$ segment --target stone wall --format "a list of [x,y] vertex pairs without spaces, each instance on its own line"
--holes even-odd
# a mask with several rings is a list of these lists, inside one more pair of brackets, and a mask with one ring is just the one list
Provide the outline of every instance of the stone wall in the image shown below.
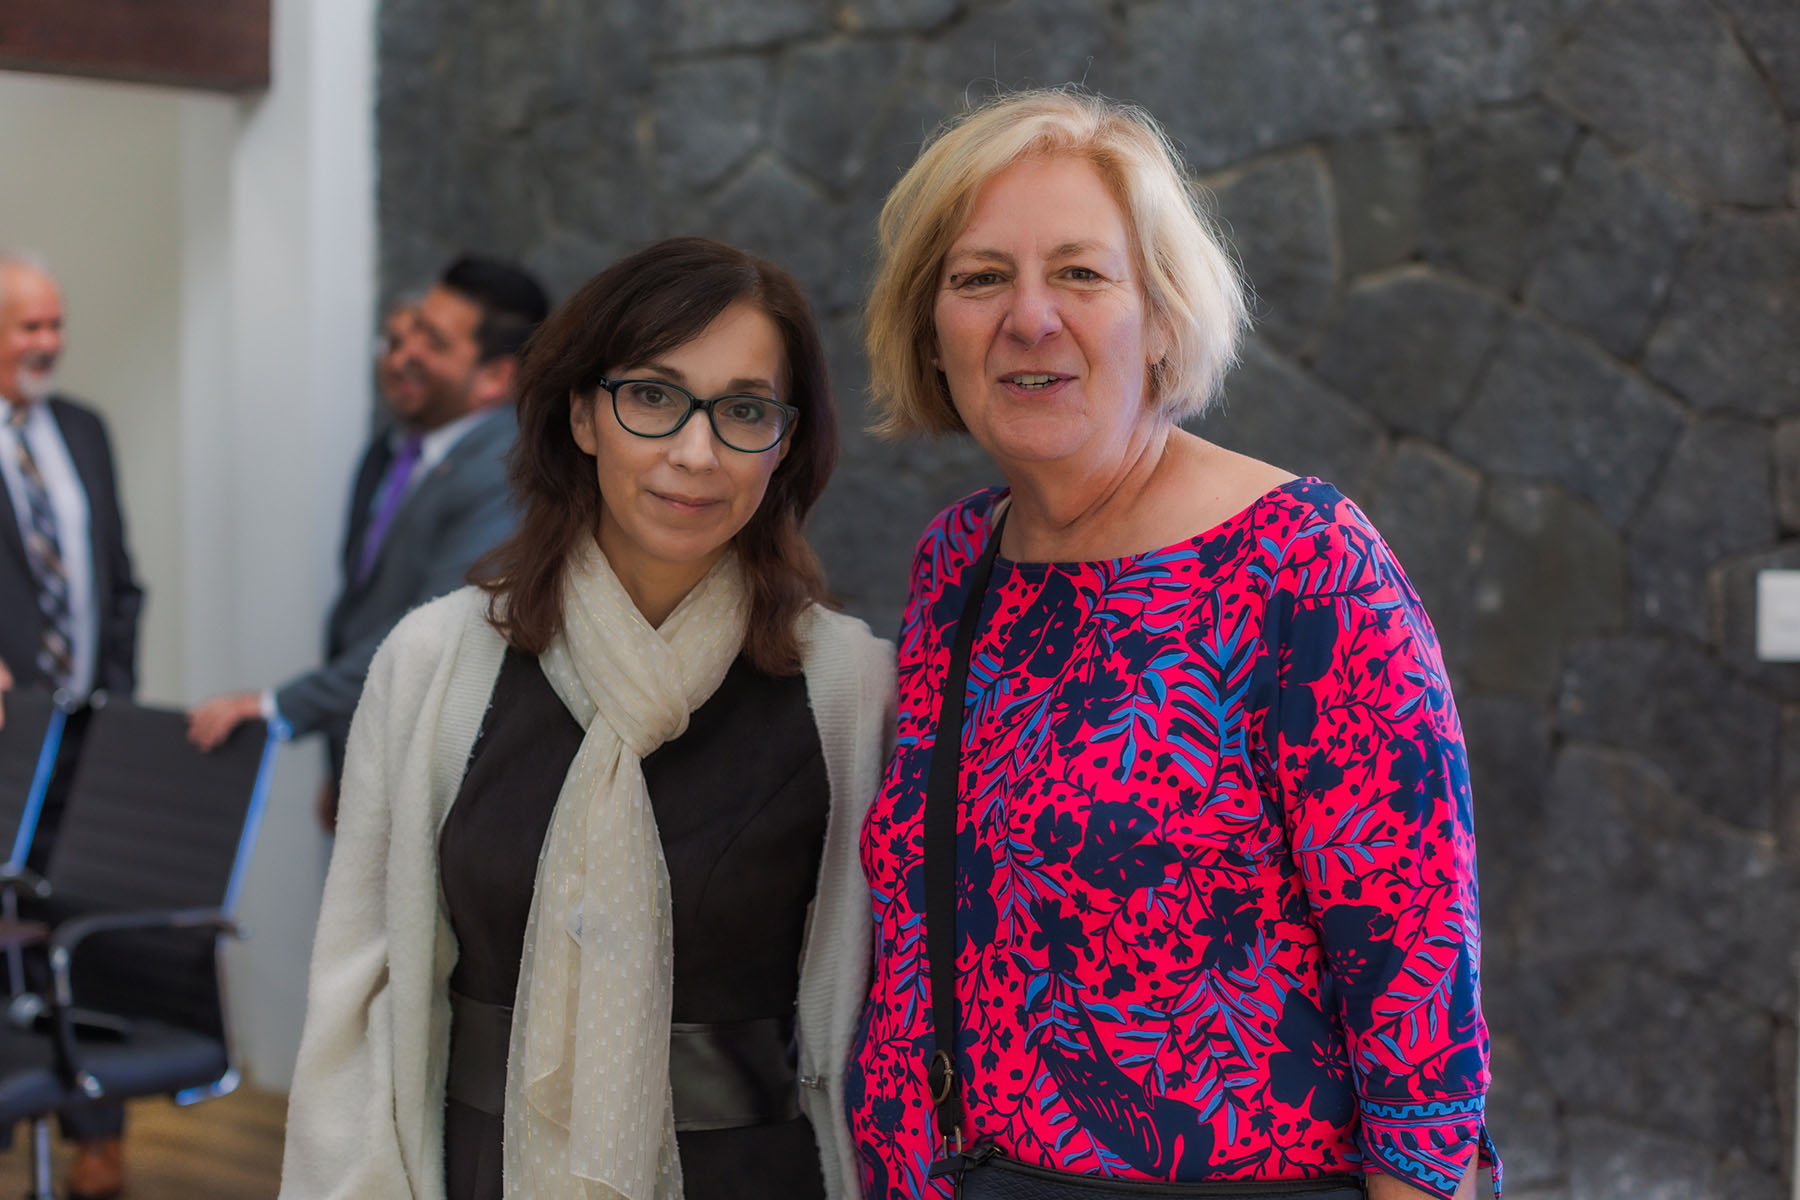
[[1755,572],[1800,560],[1800,9],[1789,0],[709,0],[386,0],[381,20],[381,200],[383,288],[413,286],[464,245],[522,256],[564,291],[623,251],[669,233],[706,232],[766,253],[796,270],[824,318],[848,421],[842,465],[813,530],[847,606],[892,632],[913,537],[934,510],[993,475],[966,443],[880,445],[856,429],[863,381],[857,324],[879,198],[939,119],[1000,84],[1078,80],[1156,111],[1213,189],[1257,292],[1258,333],[1204,435],[1337,484],[1364,504],[1397,548],[1437,621],[1455,677],[1476,777],[1483,856],[1488,1010],[1495,1037],[1494,1127],[1514,1197],[1779,1197],[1790,1179],[1800,906],[1800,666],[1759,664],[1753,654]]

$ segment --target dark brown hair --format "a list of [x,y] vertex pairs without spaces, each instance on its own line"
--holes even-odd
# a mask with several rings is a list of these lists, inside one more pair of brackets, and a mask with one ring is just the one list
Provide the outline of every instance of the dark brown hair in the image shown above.
[[823,571],[802,534],[803,520],[823,490],[837,458],[837,422],[822,345],[806,299],[792,277],[772,263],[711,239],[686,237],[663,241],[623,259],[590,280],[548,317],[526,349],[518,385],[518,438],[509,460],[511,487],[523,517],[516,533],[478,563],[470,578],[490,594],[489,618],[511,646],[528,653],[541,654],[562,630],[562,587],[570,552],[597,531],[602,503],[593,462],[574,441],[568,416],[572,396],[594,396],[608,372],[650,360],[698,336],[734,302],[748,302],[772,319],[783,343],[787,388],[781,398],[801,409],[787,453],[775,469],[762,502],[735,541],[747,578],[751,609],[744,651],[754,665],[770,674],[794,674],[802,661],[794,624],[807,605],[824,596]]

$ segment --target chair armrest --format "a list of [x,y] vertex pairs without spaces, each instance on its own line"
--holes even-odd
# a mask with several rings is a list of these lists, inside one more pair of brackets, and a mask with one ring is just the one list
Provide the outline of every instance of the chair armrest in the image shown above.
[[44,922],[0,917],[0,950],[16,949],[45,942],[49,933],[49,928]]
[[75,1038],[71,965],[74,950],[89,937],[101,933],[161,929],[208,929],[243,937],[246,930],[219,908],[197,908],[92,914],[71,919],[56,927],[49,939],[49,959],[54,983],[48,1014],[58,1069],[67,1084],[93,1100],[102,1097],[105,1091],[97,1079],[80,1064]]
[[161,929],[210,929],[235,936],[246,936],[246,930],[235,920],[216,907],[167,910],[148,910],[93,914],[69,919],[58,925],[49,937],[49,953],[55,988],[53,1004],[60,1007],[73,1004],[70,980],[70,960],[75,949],[90,936],[101,933]]
[[48,899],[52,893],[51,884],[34,871],[22,866],[0,867],[0,889],[10,893],[25,892],[37,899]]

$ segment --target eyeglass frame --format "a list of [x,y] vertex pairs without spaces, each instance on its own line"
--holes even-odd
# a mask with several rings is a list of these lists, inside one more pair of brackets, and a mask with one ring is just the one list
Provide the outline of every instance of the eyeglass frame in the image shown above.
[[[615,418],[619,426],[634,436],[654,440],[673,436],[683,429],[697,410],[704,410],[712,434],[721,444],[739,453],[758,454],[772,450],[789,436],[798,423],[802,411],[797,407],[770,397],[749,393],[730,393],[703,400],[683,386],[668,380],[644,377],[630,377],[611,379],[602,377],[597,385],[609,393]],[[673,390],[688,398],[688,408],[672,428],[662,434],[642,434],[628,425],[618,413],[618,388],[631,383],[653,384]],[[773,406],[785,414],[786,420],[779,436],[767,446],[757,450],[745,450],[729,442],[718,429],[714,415],[715,405],[728,400],[751,400]]]

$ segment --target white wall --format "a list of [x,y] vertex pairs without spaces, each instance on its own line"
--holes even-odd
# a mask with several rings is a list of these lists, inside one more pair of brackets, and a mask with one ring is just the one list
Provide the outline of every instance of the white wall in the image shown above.
[[[254,99],[0,73],[0,246],[32,247],[49,258],[64,287],[70,334],[62,383],[100,407],[111,423],[132,547],[149,596],[140,649],[141,699],[180,706],[223,689],[271,685],[316,662],[350,472],[367,429],[374,273],[373,0],[275,0],[273,87]],[[323,769],[317,742],[302,742],[284,752],[241,909],[253,937],[230,954],[228,966],[240,1058],[253,1083],[283,1089],[289,1080],[303,1012],[306,967],[328,845],[314,824],[311,806]]]
[[183,98],[176,92],[122,85],[104,85],[0,72],[0,247],[34,249],[46,257],[64,288],[68,341],[59,386],[98,407],[108,421],[118,456],[127,528],[147,594],[140,657],[142,696],[152,702],[177,702],[183,697],[182,446],[179,433],[180,381],[182,171]]

